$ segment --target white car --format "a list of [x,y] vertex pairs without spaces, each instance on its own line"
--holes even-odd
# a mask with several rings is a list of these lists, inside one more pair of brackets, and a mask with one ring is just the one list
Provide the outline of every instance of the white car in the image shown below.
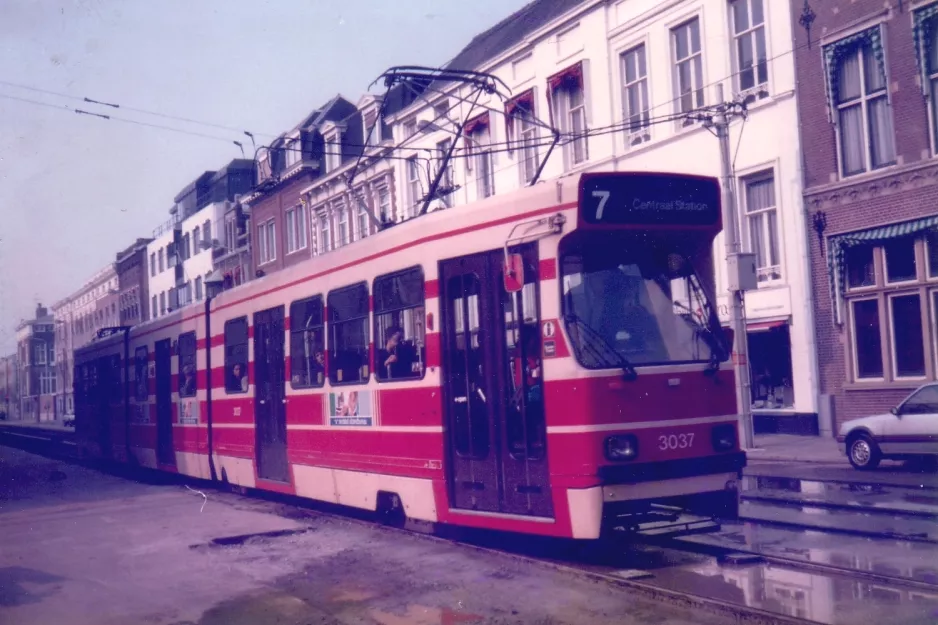
[[899,459],[928,456],[938,456],[938,383],[930,383],[919,387],[888,413],[850,420],[841,425],[837,438],[838,442],[845,444],[845,452],[850,462],[855,468],[863,470],[876,468],[882,458]]

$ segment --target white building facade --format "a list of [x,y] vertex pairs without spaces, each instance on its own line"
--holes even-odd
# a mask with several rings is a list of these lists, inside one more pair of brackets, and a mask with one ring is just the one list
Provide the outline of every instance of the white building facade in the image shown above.
[[147,246],[148,292],[151,300],[147,304],[150,308],[150,320],[163,316],[176,307],[175,302],[176,275],[174,267],[177,259],[174,242],[175,229],[181,222],[174,207],[170,211],[171,219],[153,231],[153,239]]
[[99,270],[76,291],[55,303],[50,310],[55,326],[56,396],[55,413],[67,417],[74,415],[74,390],[73,385],[74,351],[88,344],[102,328],[120,325],[119,311],[113,303],[118,291],[118,280],[114,264],[112,263]]
[[[490,41],[483,32],[450,65],[492,73],[512,89],[508,101],[484,95],[470,111],[471,88],[449,84],[391,117],[395,142],[408,141],[400,155],[417,157],[414,163],[396,161],[396,189],[405,218],[417,214],[428,189],[429,177],[420,159],[430,151],[438,155],[454,138],[453,125],[440,120],[440,112],[448,110],[449,120],[467,120],[449,173],[456,191],[434,199],[431,208],[468,203],[528,184],[542,166],[539,181],[584,171],[673,171],[712,176],[721,175],[719,141],[692,113],[716,102],[716,86],[721,83],[726,99],[747,100],[748,115],[733,122],[730,133],[742,246],[757,256],[759,290],[745,294],[756,430],[817,432],[817,373],[812,296],[807,263],[808,241],[802,198],[802,179],[789,4],[764,0],[660,0],[583,1],[574,7],[546,0],[535,5],[559,6],[546,21],[532,4],[488,32],[516,28],[518,36],[511,46],[473,52],[472,47]],[[718,263],[717,289],[720,320],[729,325],[725,263]],[[562,141],[548,155],[552,124],[562,133]],[[722,234],[715,243],[715,259],[726,259]]]

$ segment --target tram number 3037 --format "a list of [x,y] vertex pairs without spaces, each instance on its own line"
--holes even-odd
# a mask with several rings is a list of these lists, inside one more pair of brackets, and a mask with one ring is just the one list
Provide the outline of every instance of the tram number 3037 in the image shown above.
[[662,435],[658,437],[658,448],[661,450],[667,450],[686,449],[692,447],[695,434],[693,433],[682,434]]

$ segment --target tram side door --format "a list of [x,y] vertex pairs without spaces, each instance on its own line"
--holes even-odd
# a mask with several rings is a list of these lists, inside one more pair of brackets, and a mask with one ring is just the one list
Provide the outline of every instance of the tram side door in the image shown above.
[[255,313],[254,318],[255,409],[256,423],[256,459],[258,476],[263,479],[289,483],[289,471],[287,455],[285,396],[285,359],[284,310],[283,306]]
[[504,254],[502,250],[441,262],[441,290],[444,397],[446,409],[448,475],[452,505],[456,508],[542,517],[553,516],[547,459],[541,364],[540,315],[538,300],[538,263],[536,243],[517,248],[524,262],[525,286],[520,292],[507,293],[503,280]]
[[156,411],[157,441],[157,458],[159,465],[176,465],[173,441],[172,400],[171,339],[166,339],[155,342],[155,389]]
[[451,503],[456,508],[495,512],[500,510],[498,451],[496,427],[498,416],[498,396],[497,381],[490,373],[497,368],[497,337],[493,327],[497,319],[497,302],[493,295],[492,259],[490,253],[443,261],[440,266],[441,308],[444,390]]
[[[502,413],[501,466],[504,485],[502,512],[552,518],[553,510],[547,461],[541,330],[539,298],[539,266],[536,243],[529,243],[510,250],[521,255],[524,268],[524,282],[521,290],[513,293],[506,292],[499,272],[499,281],[492,290],[500,296],[501,315],[498,320],[500,347],[504,349],[504,362],[499,364],[503,385],[504,408]],[[500,273],[504,263],[501,252],[498,267]]]

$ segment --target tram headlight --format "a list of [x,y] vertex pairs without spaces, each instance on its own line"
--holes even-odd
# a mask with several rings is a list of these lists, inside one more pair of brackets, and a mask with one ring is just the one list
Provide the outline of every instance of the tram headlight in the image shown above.
[[712,430],[712,443],[715,451],[729,451],[735,449],[737,444],[737,429],[735,424],[723,424],[714,427]]
[[611,461],[627,461],[635,459],[638,453],[638,440],[634,435],[628,434],[623,435],[617,435],[606,437],[604,446],[606,458]]

